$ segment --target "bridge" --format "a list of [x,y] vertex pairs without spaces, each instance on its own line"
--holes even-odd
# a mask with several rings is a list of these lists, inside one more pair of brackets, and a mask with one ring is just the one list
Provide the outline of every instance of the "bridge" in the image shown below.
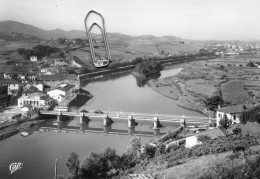
[[154,123],[154,129],[160,128],[162,126],[160,122],[167,122],[180,123],[185,125],[186,123],[190,124],[203,125],[208,125],[213,122],[215,122],[215,119],[213,118],[197,116],[172,115],[168,114],[163,114],[141,113],[128,112],[108,111],[103,111],[98,113],[98,112],[94,110],[90,110],[87,112],[83,111],[79,112],[77,111],[73,112],[57,111],[45,111],[41,110],[38,114],[45,115],[56,115],[57,117],[57,122],[61,122],[60,121],[61,116],[70,116],[79,117],[79,124],[84,124],[89,122],[91,117],[92,119],[99,118],[103,118],[103,125],[105,126],[110,125],[113,121],[113,119],[120,120],[124,120],[128,122],[128,127],[134,127],[138,125],[139,124],[135,121],[150,121]]

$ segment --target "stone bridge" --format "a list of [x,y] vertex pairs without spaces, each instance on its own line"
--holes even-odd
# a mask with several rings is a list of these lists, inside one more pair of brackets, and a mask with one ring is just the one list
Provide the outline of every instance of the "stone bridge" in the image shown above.
[[56,115],[57,117],[57,122],[61,122],[60,121],[61,116],[73,116],[81,118],[79,120],[79,124],[89,123],[91,117],[92,119],[97,118],[103,118],[103,125],[105,126],[110,125],[113,121],[113,119],[122,120],[126,120],[128,123],[128,127],[134,127],[139,124],[135,121],[149,121],[153,122],[154,126],[153,128],[156,129],[162,126],[160,122],[167,122],[180,123],[184,125],[187,123],[191,124],[202,125],[208,125],[213,122],[215,122],[215,119],[206,117],[198,116],[193,116],[175,115],[163,114],[141,113],[128,112],[108,111],[103,111],[99,113],[97,111],[93,110],[89,110],[88,112],[81,111],[81,112],[76,111],[76,112],[54,111],[39,111],[40,114],[45,115]]

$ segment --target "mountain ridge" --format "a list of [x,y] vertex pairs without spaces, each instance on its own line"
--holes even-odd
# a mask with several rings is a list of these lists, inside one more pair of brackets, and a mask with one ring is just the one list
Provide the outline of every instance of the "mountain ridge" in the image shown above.
[[[86,38],[86,32],[82,30],[72,30],[68,31],[60,29],[49,30],[45,30],[38,27],[32,25],[19,22],[15,21],[7,20],[5,21],[0,21],[0,33],[7,34],[16,33],[20,33],[25,35],[34,36],[45,40],[56,39],[61,37],[62,38],[64,37],[69,39],[78,38]],[[159,37],[152,35],[144,35],[134,36],[113,32],[111,33],[107,33],[108,37],[114,38],[127,39],[125,38],[134,39],[154,40],[157,41],[178,41],[182,40],[182,38],[168,35]]]

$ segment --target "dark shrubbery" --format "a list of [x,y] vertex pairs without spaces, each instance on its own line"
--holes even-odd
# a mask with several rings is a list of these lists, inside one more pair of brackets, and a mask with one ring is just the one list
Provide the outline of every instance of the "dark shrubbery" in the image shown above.
[[256,122],[260,123],[260,105],[257,106],[252,108],[244,111],[239,115],[239,118],[241,122],[242,123],[244,124],[249,121],[250,122]]
[[197,135],[197,140],[203,143],[207,141],[211,140],[211,137],[210,137],[206,135],[199,135],[198,137]]
[[178,138],[178,134],[183,131],[183,127],[180,127],[179,129],[172,131],[170,131],[166,134],[168,135],[166,135],[159,140],[158,142],[162,142],[163,143],[169,140],[173,140]]
[[148,77],[152,75],[159,74],[162,69],[163,69],[162,65],[155,60],[151,59],[144,59],[146,60],[142,60],[142,62],[137,64],[134,70],[134,72],[136,72],[145,76],[146,77]]
[[115,150],[110,148],[106,148],[104,152],[100,153],[90,153],[90,154],[83,162],[81,166],[81,175],[82,177],[93,178],[111,178],[116,172],[120,167],[120,157],[117,155]]
[[45,56],[49,56],[54,53],[59,53],[60,55],[58,56],[62,57],[64,55],[61,51],[61,50],[55,47],[46,46],[42,45],[38,45],[34,47],[33,48],[32,50],[30,49],[19,48],[18,50],[18,54],[23,56],[26,60],[29,60],[31,56],[38,56],[36,57],[40,59]]
[[254,67],[255,67],[255,64],[251,61],[245,66]]
[[173,152],[166,154],[169,161],[173,161],[185,158],[186,157],[200,156],[204,155],[221,153],[225,152],[230,151],[237,147],[243,147],[247,148],[254,145],[257,145],[258,143],[254,137],[250,136],[235,135],[231,135],[227,137],[219,137],[215,139],[206,141],[202,144],[189,149],[183,147]]
[[149,144],[148,144],[144,146],[143,156],[149,158],[153,158],[155,156],[156,150],[157,148]]
[[223,164],[218,164],[205,172],[199,179],[216,179],[214,178],[223,179],[258,179],[260,175],[260,156],[258,155],[255,160],[250,161],[246,160],[244,161],[246,162],[244,165],[233,168],[233,166],[231,167],[223,166]]
[[218,105],[223,105],[224,103],[224,101],[221,95],[214,95],[216,96],[208,97],[207,98],[203,100],[204,105],[208,108],[207,109],[212,111],[218,108]]

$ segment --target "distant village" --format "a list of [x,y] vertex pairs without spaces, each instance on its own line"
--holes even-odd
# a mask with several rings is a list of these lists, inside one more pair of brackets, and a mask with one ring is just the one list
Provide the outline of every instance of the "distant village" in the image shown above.
[[[40,110],[50,110],[55,108],[55,106],[61,106],[73,108],[73,107],[78,108],[86,102],[91,96],[88,92],[80,88],[80,81],[77,73],[79,68],[83,66],[77,57],[73,57],[68,54],[62,54],[62,58],[57,52],[48,57],[45,56],[40,59],[35,55],[30,56],[28,61],[34,64],[34,66],[26,71],[22,69],[25,68],[24,64],[15,63],[16,70],[5,72],[0,74],[0,107],[8,109],[11,106],[16,106],[18,110],[17,113],[21,112],[28,116],[35,111]],[[0,116],[0,122],[9,121],[12,119],[12,115],[7,118]],[[16,116],[15,110],[11,113]],[[71,68],[73,73],[68,73]]]

